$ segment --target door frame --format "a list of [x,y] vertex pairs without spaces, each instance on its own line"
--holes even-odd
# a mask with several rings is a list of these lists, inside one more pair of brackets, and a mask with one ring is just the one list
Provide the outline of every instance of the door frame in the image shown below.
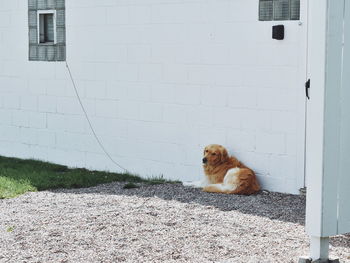
[[297,169],[296,182],[298,188],[300,189],[306,187],[306,169],[305,171],[306,163],[306,142],[307,108],[307,100],[305,92],[305,84],[309,76],[309,60],[308,53],[309,21],[309,1],[300,0],[300,18],[299,23],[301,38],[299,49],[300,49],[300,57],[301,57],[299,69],[299,76],[297,96],[297,104],[298,108],[297,113],[298,118],[297,129],[297,151],[296,165]]

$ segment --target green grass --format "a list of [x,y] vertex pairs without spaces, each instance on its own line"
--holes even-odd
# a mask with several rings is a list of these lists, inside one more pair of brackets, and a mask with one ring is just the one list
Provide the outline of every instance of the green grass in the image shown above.
[[16,229],[15,228],[14,226],[11,226],[7,227],[6,231],[8,232],[12,232]]
[[125,173],[122,174],[99,171],[95,171],[79,168],[71,169],[66,166],[33,160],[25,160],[14,158],[0,157],[0,199],[8,198],[12,198],[30,191],[38,191],[61,188],[78,188],[95,186],[102,183],[119,182],[127,182],[130,184],[124,188],[132,188],[137,187],[136,183],[154,184],[173,183],[179,183],[174,181],[168,181],[161,177],[156,177],[145,179],[138,176]]

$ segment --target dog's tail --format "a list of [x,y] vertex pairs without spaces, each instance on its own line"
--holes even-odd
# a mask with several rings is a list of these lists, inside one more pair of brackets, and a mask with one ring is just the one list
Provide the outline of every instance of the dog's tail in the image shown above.
[[203,190],[203,191],[213,193],[221,193],[230,194],[234,192],[236,187],[232,185],[218,184],[211,184],[209,185],[204,187]]

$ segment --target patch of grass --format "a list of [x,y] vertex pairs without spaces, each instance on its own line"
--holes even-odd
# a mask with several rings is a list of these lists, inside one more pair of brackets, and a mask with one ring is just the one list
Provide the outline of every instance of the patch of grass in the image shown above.
[[9,232],[13,232],[15,228],[14,226],[10,226],[8,227],[7,227],[6,231]]
[[156,177],[152,177],[148,178],[146,182],[144,183],[151,185],[163,184],[168,183],[182,183],[179,181],[170,181],[163,178],[165,177],[161,176],[154,176]]
[[25,160],[14,158],[0,157],[0,199],[16,197],[17,196],[30,191],[38,191],[61,188],[75,188],[90,187],[105,183],[116,182],[142,183],[151,184],[174,183],[176,182],[166,180],[162,177],[155,177],[148,179],[144,179],[138,176],[125,173],[115,173],[100,171],[93,171],[82,168],[77,168],[71,169],[66,166],[33,160]]

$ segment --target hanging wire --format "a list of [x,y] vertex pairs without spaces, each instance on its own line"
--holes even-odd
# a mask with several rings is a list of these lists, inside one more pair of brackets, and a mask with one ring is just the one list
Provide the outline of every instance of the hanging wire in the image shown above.
[[82,102],[78,91],[73,77],[69,66],[66,60],[65,62],[67,70],[68,68],[69,75],[75,91],[76,96],[84,113],[85,117],[94,136],[99,145],[108,158],[117,166],[123,170],[124,170],[125,173],[128,173],[128,170],[115,161],[107,151],[99,138],[96,133],[91,122],[86,110]]

